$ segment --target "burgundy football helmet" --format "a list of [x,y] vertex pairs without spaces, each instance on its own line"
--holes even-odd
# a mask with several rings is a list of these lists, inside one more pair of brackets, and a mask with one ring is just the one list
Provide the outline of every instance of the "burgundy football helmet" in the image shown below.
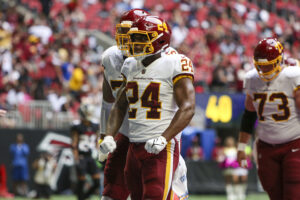
[[130,38],[129,45],[129,56],[138,57],[137,59],[150,55],[156,54],[161,52],[170,46],[171,30],[169,26],[166,21],[156,16],[144,16],[138,20],[133,23],[128,33]]
[[254,51],[254,64],[256,68],[261,79],[265,81],[270,81],[277,77],[280,72],[282,68],[281,66],[283,61],[283,47],[281,43],[275,38],[265,38],[259,42]]
[[120,23],[116,25],[116,34],[115,38],[117,43],[118,48],[121,50],[128,50],[128,41],[129,39],[127,33],[131,27],[133,22],[137,21],[140,18],[144,16],[150,15],[147,11],[140,9],[132,9],[128,11],[124,13],[123,13],[120,19]]

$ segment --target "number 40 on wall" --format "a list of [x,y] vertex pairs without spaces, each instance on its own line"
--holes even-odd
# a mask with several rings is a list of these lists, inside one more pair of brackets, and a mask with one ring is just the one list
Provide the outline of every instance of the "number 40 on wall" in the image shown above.
[[212,120],[214,123],[219,122],[224,123],[228,123],[232,118],[232,102],[231,98],[227,95],[223,95],[219,97],[215,96],[216,95],[211,95],[208,100],[208,103],[206,109],[206,116],[207,118]]

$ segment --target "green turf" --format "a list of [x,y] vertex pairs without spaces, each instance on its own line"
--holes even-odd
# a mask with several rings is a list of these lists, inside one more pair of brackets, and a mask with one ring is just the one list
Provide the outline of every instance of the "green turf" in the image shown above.
[[[226,200],[226,196],[224,195],[191,195],[189,199],[190,200]],[[262,193],[263,194],[249,194],[246,199],[247,200],[268,200],[268,198],[266,194]],[[69,196],[57,195],[53,195],[51,198],[51,200],[76,200],[75,196]],[[100,198],[96,196],[94,196],[90,199],[93,200],[99,200]],[[28,198],[15,198],[15,200],[28,200]],[[0,198],[1,200],[5,198]]]

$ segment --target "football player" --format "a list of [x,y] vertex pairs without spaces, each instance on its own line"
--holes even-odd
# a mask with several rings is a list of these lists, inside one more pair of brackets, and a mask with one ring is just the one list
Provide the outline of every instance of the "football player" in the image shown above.
[[[101,115],[101,135],[104,136],[107,118],[110,111],[112,102],[114,102],[118,89],[119,89],[123,79],[121,75],[121,67],[128,54],[127,52],[128,48],[127,41],[128,43],[128,37],[127,33],[133,22],[134,21],[145,15],[150,15],[146,11],[139,9],[133,9],[124,13],[120,19],[120,23],[116,25],[116,36],[117,46],[113,46],[104,52],[102,59],[102,63],[105,68],[104,74],[105,80],[103,84],[103,101]],[[128,192],[124,184],[123,174],[125,166],[127,152],[129,141],[127,137],[128,131],[128,120],[126,116],[120,129],[119,132],[115,138],[117,141],[117,149],[110,155],[105,167],[104,190],[102,199],[126,199],[128,195]],[[186,173],[186,165],[184,160],[180,158],[180,167],[176,171],[173,182],[174,189],[174,196],[184,197],[188,196]],[[170,47],[164,51],[162,55],[167,55],[178,54],[176,50]],[[99,152],[101,157],[98,159],[102,161],[107,157]],[[175,137],[180,141],[181,135],[179,134]],[[113,192],[117,189],[118,193]]]
[[[104,68],[103,97],[101,112],[100,127],[100,133],[103,139],[105,132],[107,119],[110,112],[112,103],[114,102],[118,91],[122,83],[123,79],[121,72],[121,68],[126,58],[127,52],[128,32],[133,22],[141,17],[150,14],[142,9],[132,9],[123,14],[120,19],[120,23],[116,25],[116,34],[115,38],[117,43],[118,44],[107,49],[102,56],[102,64]],[[129,143],[128,136],[129,122],[126,116],[118,132],[114,138],[116,141],[116,150],[108,156],[104,171],[104,188],[102,196],[102,200],[126,200],[129,195],[129,191],[128,191],[124,181],[124,171]],[[100,160],[105,159],[105,155],[99,153],[101,157]],[[105,140],[114,139],[106,136]]]
[[126,115],[128,108],[129,128],[129,132],[128,136],[130,141],[125,170],[127,186],[131,194],[131,199],[135,200],[146,199],[170,199],[172,195],[171,185],[174,173],[177,167],[179,158],[179,147],[178,140],[174,138],[178,134],[188,125],[194,113],[195,103],[195,93],[193,85],[193,68],[191,60],[185,56],[180,54],[176,54],[167,56],[162,56],[162,52],[169,47],[171,32],[169,27],[165,21],[158,17],[152,16],[145,16],[133,23],[128,33],[130,37],[128,54],[136,59],[126,59],[122,69],[122,74],[125,80],[119,91],[119,94],[110,113],[106,129],[106,136],[100,146],[100,150],[104,153],[114,151],[115,146],[113,139],[107,139],[111,135],[115,135],[122,123],[123,119]]
[[260,41],[254,50],[254,64],[256,69],[251,70],[247,74],[244,85],[247,94],[245,101],[245,110],[242,117],[238,148],[238,161],[241,166],[246,167],[246,159],[245,148],[250,138],[253,131],[256,118],[258,118],[257,134],[258,140],[256,144],[257,155],[258,173],[261,182],[264,189],[268,194],[271,200],[300,199],[300,174],[299,170],[300,166],[300,118],[299,114],[300,104],[300,68],[296,67],[282,67],[283,63],[283,45],[275,38],[267,38]]
[[[80,116],[80,121],[75,121],[73,126],[71,127],[72,141],[72,147],[75,164],[78,180],[76,189],[76,193],[78,200],[82,200],[86,199],[96,191],[100,186],[100,170],[96,164],[95,158],[93,158],[92,154],[97,152],[96,146],[97,142],[97,134],[99,127],[98,123],[93,122],[93,118],[94,106],[87,104],[81,104],[78,112]],[[92,186],[87,190],[89,191],[84,191],[84,187],[86,180],[86,174],[91,175],[93,182]]]

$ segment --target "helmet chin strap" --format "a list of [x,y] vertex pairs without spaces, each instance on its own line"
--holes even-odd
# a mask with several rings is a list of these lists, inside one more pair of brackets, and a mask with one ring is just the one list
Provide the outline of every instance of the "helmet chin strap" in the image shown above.
[[144,55],[135,57],[135,58],[137,61],[141,61],[148,57],[152,55],[153,54],[147,54],[149,55]]
[[149,54],[140,56],[136,56],[135,58],[137,61],[141,61],[150,56],[151,56],[161,53],[161,51],[158,52],[154,54]]

